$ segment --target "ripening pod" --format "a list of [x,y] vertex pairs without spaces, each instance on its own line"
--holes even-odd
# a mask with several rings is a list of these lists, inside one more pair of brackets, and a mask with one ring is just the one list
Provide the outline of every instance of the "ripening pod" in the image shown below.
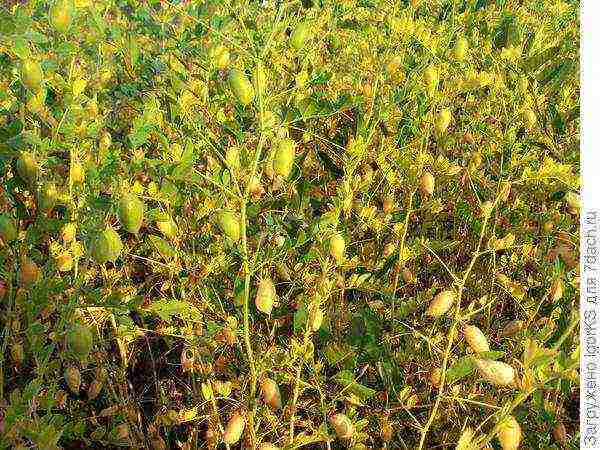
[[261,197],[264,193],[265,192],[263,187],[260,181],[260,177],[256,175],[254,175],[249,179],[248,184],[248,188],[251,195],[256,199]]
[[105,230],[97,235],[91,247],[91,256],[98,264],[103,264],[109,261],[114,262],[121,254],[123,249],[123,245],[120,237],[112,227],[107,227]]
[[278,386],[276,382],[269,378],[264,377],[260,382],[260,386],[262,393],[264,402],[273,409],[277,409],[281,408],[282,404],[280,391]]
[[482,217],[490,217],[492,212],[493,212],[494,207],[494,203],[491,201],[486,201],[482,203],[481,207],[481,211]]
[[24,350],[22,344],[18,343],[13,343],[10,348],[10,351],[11,357],[16,366],[21,366],[24,361]]
[[218,220],[219,224],[225,235],[235,242],[240,239],[240,222],[239,218],[236,214],[231,211],[226,210],[219,213]]
[[121,197],[118,207],[118,213],[121,224],[127,231],[133,234],[137,234],[141,228],[144,212],[144,204],[134,193],[127,193]]
[[225,160],[228,165],[231,169],[235,170],[239,169],[240,165],[240,152],[238,146],[231,146],[227,148],[225,155]]
[[345,258],[345,242],[343,236],[338,233],[333,235],[330,239],[329,245],[330,249],[330,253],[339,266],[342,264]]
[[435,121],[435,130],[438,135],[443,135],[446,131],[450,123],[452,118],[452,114],[450,108],[443,108],[438,114]]
[[39,191],[37,196],[38,200],[38,205],[39,209],[45,212],[49,212],[55,207],[59,195],[56,186],[53,182],[45,182],[41,187]]
[[524,321],[520,320],[514,320],[510,322],[503,328],[502,335],[504,337],[512,337],[523,329],[525,325]]
[[269,278],[263,278],[260,282],[257,291],[255,300],[255,304],[258,310],[268,315],[270,315],[272,311],[274,303],[276,299],[276,292],[275,287],[273,281]]
[[69,243],[73,241],[75,237],[76,231],[76,224],[71,222],[64,225],[63,226],[61,230],[61,239],[62,239],[64,243]]
[[80,324],[74,324],[69,330],[66,337],[67,348],[75,354],[82,363],[86,362],[92,349],[93,343],[93,336],[88,327]]
[[323,322],[323,312],[318,305],[313,305],[310,309],[308,318],[309,320],[309,325],[310,329],[314,332],[318,331],[321,327]]
[[448,312],[454,302],[456,296],[454,291],[450,290],[446,290],[437,294],[431,302],[427,310],[426,314],[433,317],[439,317]]
[[384,213],[388,214],[392,212],[394,208],[394,197],[391,195],[387,195],[389,196],[386,196],[382,203],[382,206]]
[[512,384],[515,380],[515,371],[511,366],[503,362],[486,359],[479,359],[475,361],[478,371],[483,378],[492,384],[500,386],[506,386]]
[[214,64],[215,67],[221,70],[225,69],[228,65],[230,60],[230,55],[229,50],[224,45],[219,45],[211,48],[209,55]]
[[61,272],[67,272],[71,270],[73,266],[73,258],[72,254],[68,251],[64,251],[55,258],[55,262],[58,270]]
[[71,25],[73,18],[74,11],[72,2],[68,0],[56,0],[49,10],[48,17],[51,26],[59,33],[66,33]]
[[456,42],[454,47],[453,52],[455,59],[459,61],[463,61],[466,56],[469,46],[468,40],[464,37],[460,37]]
[[507,234],[507,235],[500,239],[496,239],[492,241],[492,245],[493,249],[498,251],[507,249],[513,246],[514,242],[515,242],[515,238],[514,234],[510,233]]
[[70,168],[70,178],[72,182],[72,183],[77,184],[83,183],[85,179],[85,170],[83,166],[80,162],[73,162]]
[[499,426],[498,431],[498,439],[503,450],[517,450],[519,447],[521,439],[521,430],[520,426],[514,417],[510,416],[502,422]]
[[379,422],[380,426],[380,436],[384,442],[388,443],[392,440],[394,429],[393,425],[390,421],[388,415],[385,415],[380,418]]
[[8,243],[12,241],[17,239],[18,235],[17,227],[15,222],[9,215],[5,214],[0,214],[0,238],[4,243]]
[[16,169],[17,173],[22,180],[31,187],[35,186],[38,178],[39,170],[37,162],[31,153],[27,152],[21,152],[17,160],[16,165]]
[[258,448],[258,450],[279,450],[280,448],[271,443],[267,442],[263,442]]
[[330,417],[330,422],[334,429],[338,437],[342,439],[350,439],[354,434],[354,426],[351,421],[346,415],[341,413],[337,413]]
[[79,394],[79,390],[81,385],[81,374],[78,368],[74,366],[70,366],[65,370],[64,377],[67,385],[71,391],[75,394]]
[[565,445],[567,443],[568,439],[567,431],[565,425],[561,422],[559,422],[555,427],[553,430],[553,436],[556,442],[559,444]]
[[550,289],[549,294],[549,298],[552,303],[553,303],[561,299],[563,295],[563,284],[561,279],[557,278],[553,283]]
[[489,343],[486,337],[481,330],[477,326],[469,325],[464,328],[463,332],[468,345],[474,353],[479,353],[486,352],[490,351]]
[[273,162],[273,167],[276,173],[286,179],[289,175],[293,166],[295,155],[295,149],[296,145],[294,141],[288,138],[280,140]]
[[100,393],[103,387],[103,380],[97,378],[92,381],[89,386],[87,392],[87,397],[90,401],[95,399]]
[[436,387],[436,388],[440,386],[442,377],[442,372],[441,368],[437,367],[436,366],[429,374],[429,381],[431,382],[432,386]]
[[20,266],[19,279],[19,283],[21,287],[26,288],[31,287],[37,283],[40,277],[40,271],[38,267],[32,259],[26,257],[22,257]]
[[392,77],[396,75],[403,66],[403,57],[399,55],[392,57],[391,59],[386,66],[386,70],[388,74]]
[[230,72],[228,77],[230,86],[235,95],[238,99],[243,105],[247,105],[251,103],[255,95],[253,86],[249,81],[246,76],[243,72],[237,69],[232,69]]
[[408,284],[412,284],[416,282],[416,278],[413,272],[407,268],[403,268],[401,271],[401,275],[404,282]]
[[419,187],[420,189],[421,195],[426,196],[430,196],[433,194],[435,186],[435,180],[433,175],[429,172],[425,172],[420,179],[420,183]]
[[106,131],[104,131],[101,136],[99,140],[99,147],[104,150],[108,149],[111,146],[112,140],[110,133]]
[[531,131],[533,130],[536,124],[537,120],[536,115],[532,108],[528,107],[526,107],[523,111],[523,118],[528,130]]
[[437,89],[439,82],[439,73],[437,68],[433,65],[428,67],[425,71],[423,76],[428,95],[431,97],[433,97]]
[[223,439],[225,443],[231,445],[237,443],[240,439],[244,430],[245,426],[245,415],[241,412],[235,412],[232,416],[227,424],[223,435]]
[[509,181],[504,181],[501,185],[499,195],[499,199],[502,203],[507,201],[511,191],[511,182]]
[[383,252],[383,256],[387,258],[388,257],[390,256],[395,252],[396,248],[396,243],[394,242],[388,242],[384,247]]
[[28,89],[34,91],[38,91],[41,89],[44,75],[42,68],[39,62],[28,58],[23,61],[21,67],[21,80],[24,86]]
[[565,194],[564,199],[569,209],[569,212],[575,212],[575,214],[579,212],[581,206],[580,197],[579,195],[573,192],[569,192]]
[[177,234],[177,226],[171,216],[165,213],[160,216],[156,221],[156,225],[159,231],[166,237],[170,239],[174,238]]
[[300,50],[304,45],[312,36],[311,23],[307,21],[303,21],[298,24],[294,29],[291,34],[289,40],[290,46],[296,50]]

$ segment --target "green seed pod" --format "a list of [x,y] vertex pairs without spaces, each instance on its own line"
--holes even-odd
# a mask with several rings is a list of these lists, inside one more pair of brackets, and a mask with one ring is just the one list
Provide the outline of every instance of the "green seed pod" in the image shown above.
[[218,221],[220,226],[223,231],[231,240],[235,242],[239,240],[240,236],[240,223],[239,218],[236,214],[231,211],[226,211],[221,212],[218,217]]
[[21,69],[21,79],[24,86],[28,89],[34,91],[40,91],[44,77],[42,68],[39,62],[32,59],[27,59],[22,62]]
[[80,324],[74,324],[67,333],[66,339],[67,345],[70,351],[74,353],[78,357],[81,362],[86,363],[93,346],[93,336],[89,328]]
[[16,162],[16,169],[17,173],[22,180],[31,187],[35,187],[38,178],[39,170],[37,162],[31,153],[27,152],[21,152]]
[[260,382],[260,387],[263,395],[263,399],[265,403],[273,409],[278,409],[282,406],[280,390],[276,382],[271,379],[264,377]]
[[232,90],[238,99],[243,105],[247,105],[251,103],[255,95],[254,88],[247,78],[243,72],[237,69],[232,69],[229,74],[228,78]]
[[453,51],[455,59],[459,61],[463,61],[466,55],[469,48],[469,44],[467,39],[464,37],[460,37],[456,42]]
[[290,46],[296,50],[300,50],[304,45],[312,36],[311,23],[307,21],[305,21],[298,24],[292,32],[289,39]]
[[56,186],[53,182],[47,182],[43,184],[38,192],[38,208],[42,211],[46,212],[50,212],[56,205],[59,195]]
[[345,242],[343,237],[339,234],[336,234],[330,238],[330,253],[331,255],[339,265],[344,261],[345,255]]
[[54,4],[51,7],[48,14],[48,18],[51,26],[59,33],[65,34],[69,29],[73,20],[74,10],[73,3],[69,0],[56,0]]
[[64,375],[67,385],[71,391],[75,394],[79,394],[81,383],[81,374],[78,368],[74,366],[69,366],[65,371]]
[[97,236],[92,245],[91,252],[92,257],[98,264],[103,264],[109,261],[114,262],[120,255],[123,249],[123,245],[119,236],[113,228],[108,227]]
[[8,243],[18,238],[18,231],[15,222],[11,217],[6,214],[0,214],[0,239],[6,243]]
[[167,214],[163,214],[156,222],[156,226],[161,232],[164,236],[170,239],[174,238],[177,234],[177,226],[173,219]]
[[133,193],[126,194],[120,199],[118,211],[120,221],[123,227],[129,232],[133,234],[137,234],[142,224],[144,212],[144,203]]
[[273,165],[275,172],[285,178],[289,176],[293,166],[295,155],[295,142],[290,139],[284,139],[280,141],[280,142],[274,158]]

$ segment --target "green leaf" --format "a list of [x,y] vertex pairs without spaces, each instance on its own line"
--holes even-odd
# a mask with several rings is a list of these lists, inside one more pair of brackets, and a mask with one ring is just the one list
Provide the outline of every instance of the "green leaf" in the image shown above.
[[370,398],[375,395],[376,391],[360,384],[355,381],[352,371],[348,370],[341,370],[334,378],[334,380],[345,388],[345,391],[349,392],[357,396],[361,400],[366,400]]
[[173,257],[177,256],[177,251],[166,241],[158,236],[150,235],[148,238],[154,247],[162,256],[167,257]]
[[461,358],[450,368],[446,372],[446,380],[450,383],[457,381],[470,375],[474,372],[475,368],[475,359],[471,356],[466,356]]
[[172,316],[179,316],[181,319],[192,322],[202,322],[202,315],[199,309],[190,303],[185,301],[173,300],[166,299],[164,300],[160,300],[154,301],[147,311],[157,314],[160,318],[169,322]]

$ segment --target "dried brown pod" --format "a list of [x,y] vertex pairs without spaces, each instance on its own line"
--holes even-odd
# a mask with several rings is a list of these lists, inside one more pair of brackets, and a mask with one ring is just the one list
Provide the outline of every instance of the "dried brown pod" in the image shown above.
[[223,439],[225,443],[231,445],[237,443],[241,437],[245,427],[246,421],[245,413],[241,411],[237,411],[232,415],[227,424],[223,435]]
[[276,382],[270,378],[264,377],[260,382],[260,386],[263,397],[264,402],[272,408],[274,409],[278,409],[282,406],[280,390]]
[[350,439],[354,434],[355,430],[351,420],[343,413],[338,413],[330,416],[330,422],[334,429],[338,437],[342,439]]

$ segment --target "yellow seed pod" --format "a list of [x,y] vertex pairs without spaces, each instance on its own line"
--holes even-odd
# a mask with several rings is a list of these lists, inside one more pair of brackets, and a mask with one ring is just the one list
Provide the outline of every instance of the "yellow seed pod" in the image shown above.
[[270,315],[272,311],[274,303],[276,299],[276,292],[275,287],[273,281],[269,278],[263,278],[259,283],[255,299],[255,304],[258,310],[268,315]]
[[271,443],[267,442],[263,442],[258,448],[258,450],[279,450],[280,448]]
[[346,415],[341,413],[337,413],[330,417],[330,422],[334,429],[338,437],[342,439],[349,439],[353,436],[355,431],[354,426],[351,421]]
[[549,292],[549,299],[552,303],[556,302],[562,298],[563,294],[563,283],[561,279],[557,278],[552,284],[552,285]]
[[210,49],[209,55],[215,66],[217,68],[221,70],[225,69],[229,65],[230,55],[229,51],[224,45],[218,45]]
[[73,162],[73,163],[70,168],[70,177],[72,182],[76,184],[83,183],[85,179],[85,170],[83,166],[80,162]]
[[273,160],[273,167],[276,173],[284,178],[288,177],[292,169],[294,161],[295,155],[295,149],[296,145],[294,141],[290,139],[282,139],[279,144]]
[[254,98],[255,94],[253,85],[252,85],[243,72],[237,69],[230,70],[229,79],[229,83],[233,92],[240,102],[245,106],[250,104]]
[[441,136],[445,133],[452,119],[452,111],[448,108],[443,108],[438,114],[434,123],[436,133]]
[[231,146],[227,148],[225,155],[225,160],[231,169],[237,170],[240,166],[240,149],[236,146]]
[[580,196],[577,194],[573,192],[569,192],[565,194],[564,198],[568,208],[576,211],[580,211],[579,210],[581,206]]
[[464,37],[460,37],[456,42],[454,47],[453,52],[455,59],[459,61],[463,61],[465,58],[469,48],[469,44],[467,39]]
[[442,373],[441,368],[437,367],[436,366],[429,374],[429,380],[434,387],[439,387],[441,383]]
[[57,269],[61,272],[67,272],[71,270],[73,266],[73,257],[69,251],[64,251],[56,257],[56,261]]
[[395,77],[402,68],[403,64],[403,60],[402,56],[398,55],[397,55],[393,57],[392,57],[388,63],[387,62],[386,69],[387,73],[392,77]]
[[454,291],[450,290],[446,290],[437,294],[431,302],[427,310],[426,314],[433,317],[439,317],[443,315],[448,312],[455,300],[456,295]]
[[526,107],[523,111],[523,119],[526,125],[528,130],[531,131],[533,130],[537,122],[537,120],[535,112],[530,107]]
[[498,431],[498,439],[503,450],[517,450],[519,447],[521,439],[521,430],[520,426],[514,417],[510,416],[502,422],[499,426]]
[[511,183],[508,181],[506,181],[501,184],[499,198],[501,202],[505,202],[507,201],[510,194],[511,188]]
[[503,362],[486,359],[480,359],[475,361],[476,366],[478,371],[483,378],[494,385],[501,386],[505,386],[513,384],[515,380],[515,371],[511,366]]
[[78,394],[80,389],[81,381],[81,374],[78,368],[74,366],[69,366],[65,371],[64,375],[66,383],[69,388],[74,394]]
[[314,305],[310,308],[309,315],[309,325],[310,329],[314,332],[318,331],[321,328],[323,320],[323,312],[318,305]]
[[423,196],[430,196],[433,194],[435,187],[435,179],[433,175],[429,172],[425,172],[420,179],[420,186],[419,184],[420,191]]
[[223,435],[223,439],[225,443],[231,445],[237,443],[240,439],[244,430],[245,426],[245,415],[241,412],[235,412],[232,416],[227,424]]
[[491,242],[492,246],[493,249],[498,251],[507,249],[513,246],[516,238],[515,238],[514,234],[510,233],[507,234],[507,235],[500,239],[495,239]]
[[345,243],[344,239],[341,234],[337,233],[332,236],[329,243],[330,247],[330,253],[339,266],[342,264],[345,258]]
[[23,85],[28,89],[33,91],[37,91],[41,88],[44,77],[43,71],[41,66],[39,62],[35,60],[31,59],[26,59],[22,62],[21,71],[21,77]]
[[463,333],[468,344],[471,349],[474,353],[479,353],[486,352],[490,351],[489,343],[486,337],[481,330],[477,326],[469,325],[464,328]]
[[64,225],[61,230],[61,237],[64,243],[69,243],[73,241],[75,237],[76,231],[76,224],[71,222]]
[[282,404],[280,391],[278,386],[276,382],[270,378],[264,377],[260,382],[260,386],[264,402],[273,409],[277,409],[281,408]]

